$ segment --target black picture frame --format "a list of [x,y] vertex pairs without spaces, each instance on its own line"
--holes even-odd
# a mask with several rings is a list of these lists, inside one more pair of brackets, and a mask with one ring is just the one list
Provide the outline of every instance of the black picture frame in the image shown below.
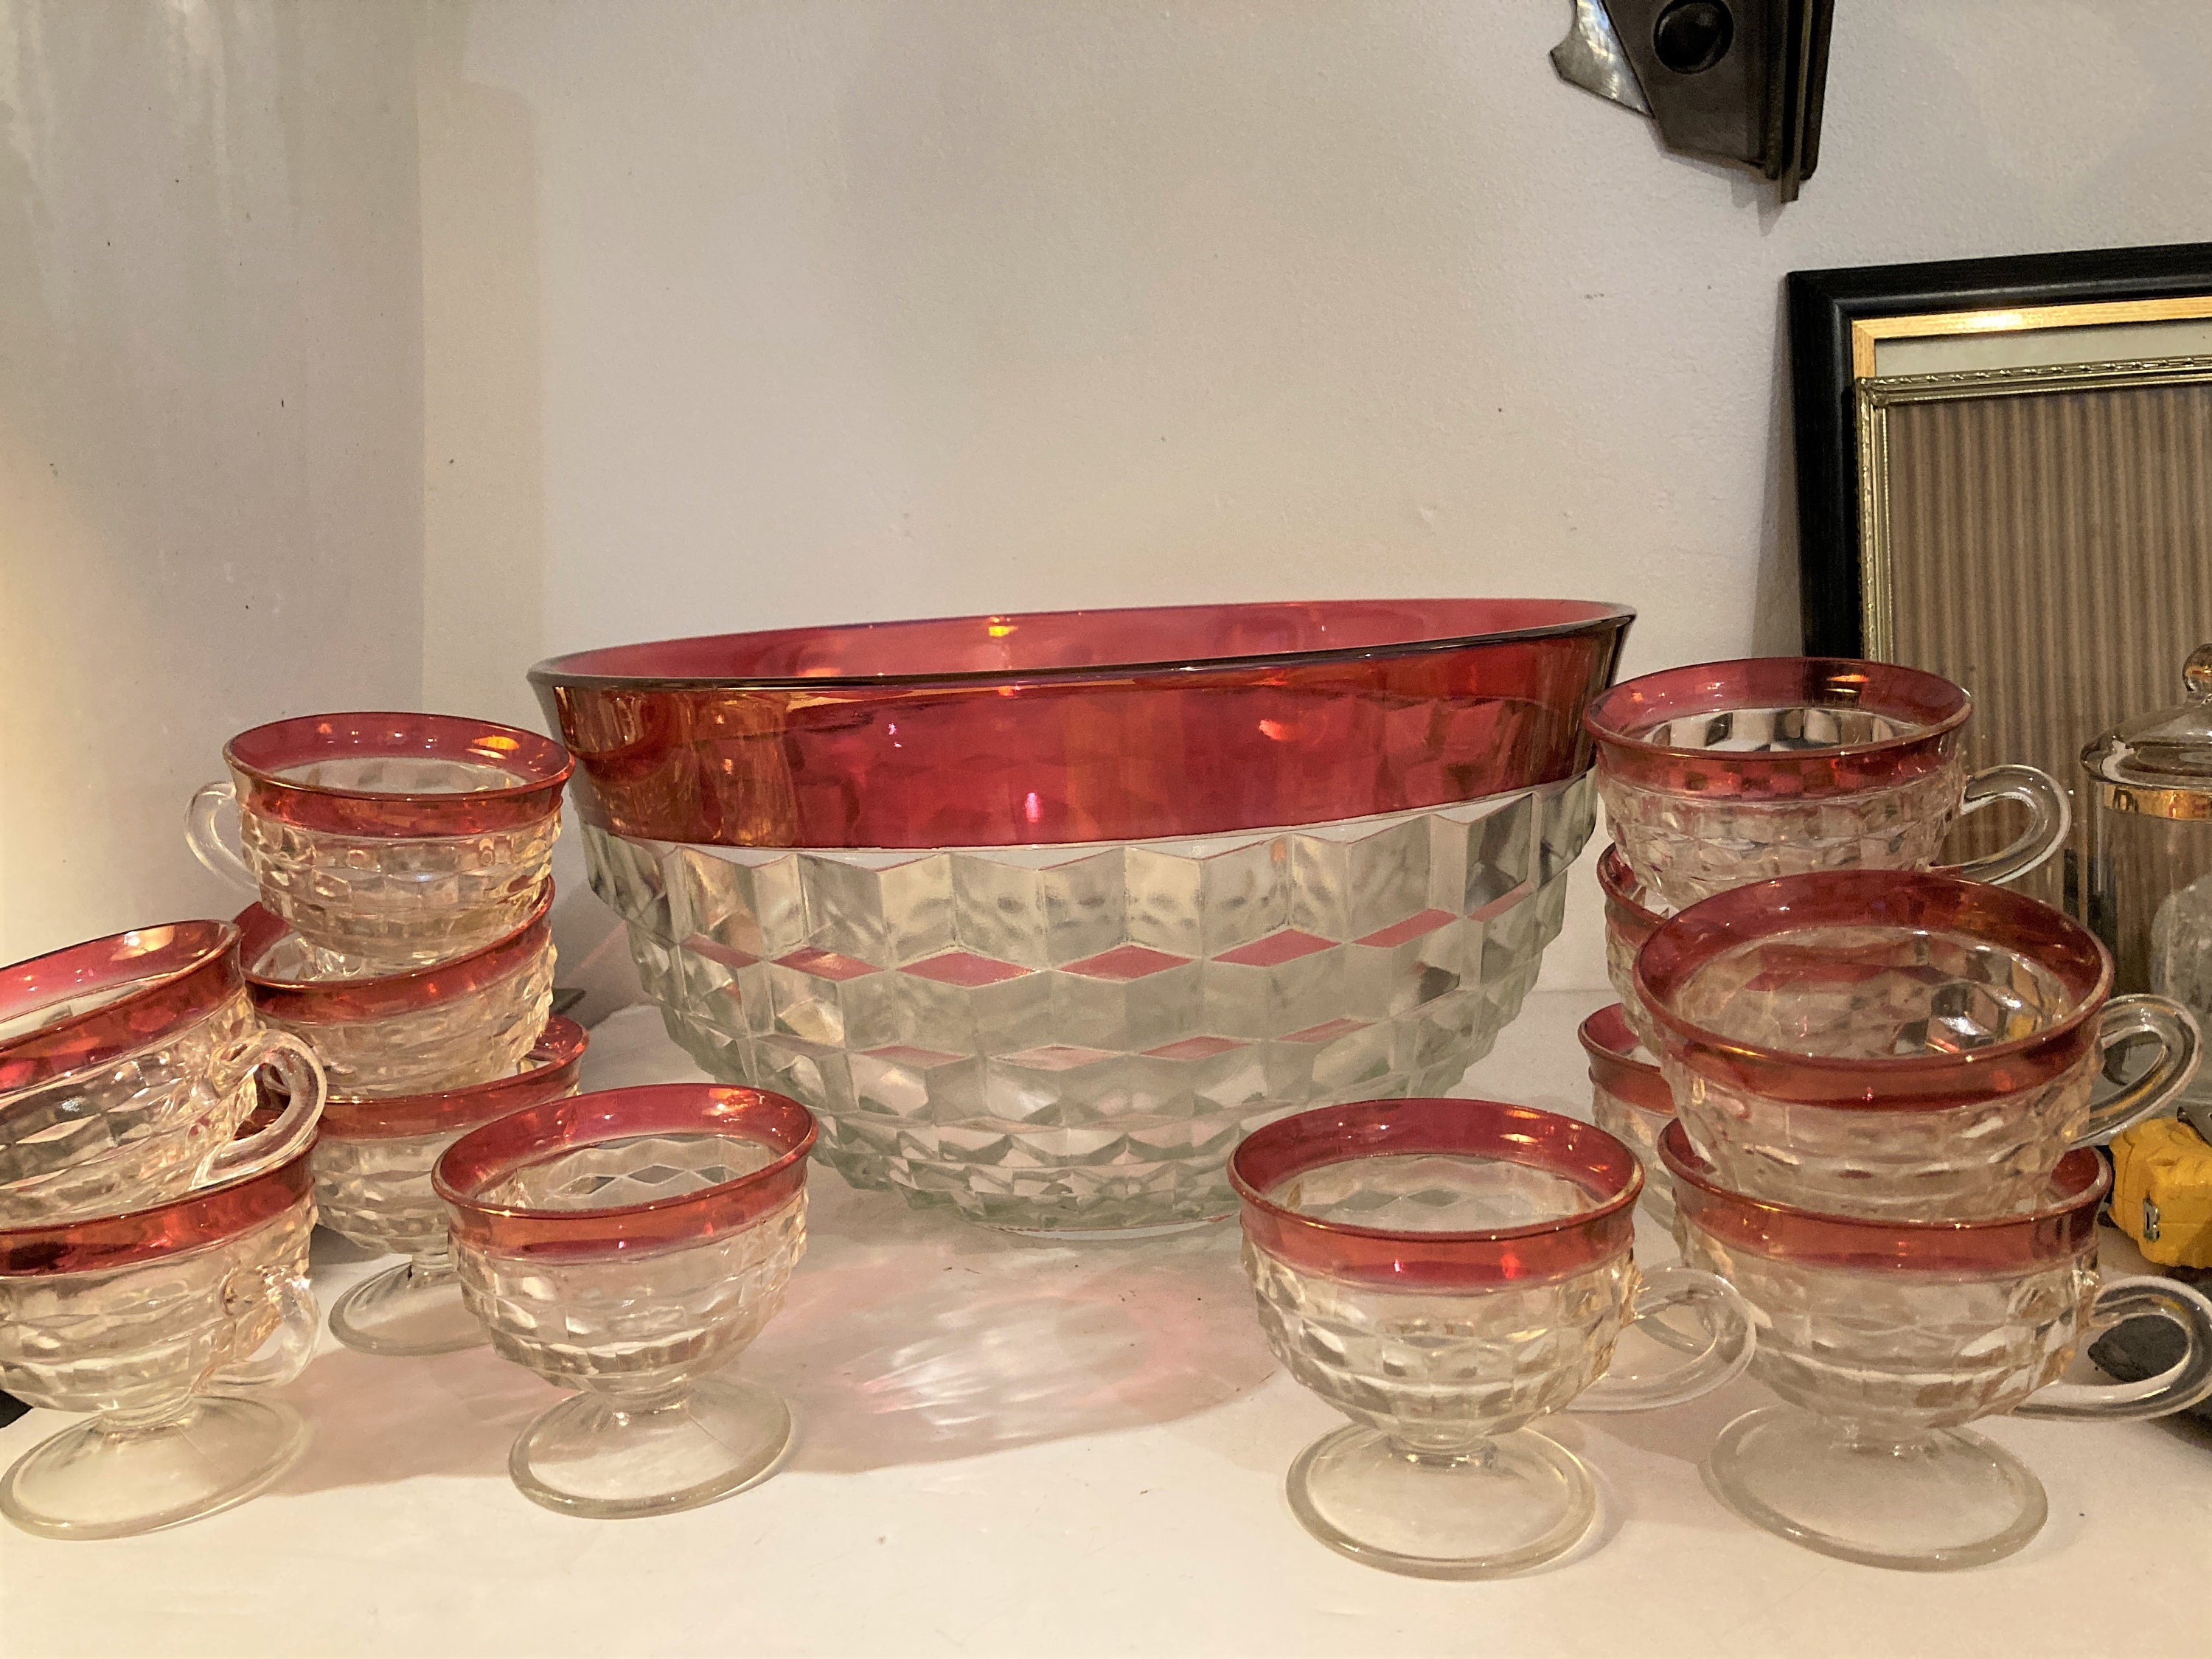
[[1857,415],[1853,363],[1852,325],[1867,319],[2115,301],[2148,301],[2212,294],[2212,244],[2196,243],[1792,272],[1785,278],[1799,528],[1800,589],[1803,648],[1810,655],[1864,657]]

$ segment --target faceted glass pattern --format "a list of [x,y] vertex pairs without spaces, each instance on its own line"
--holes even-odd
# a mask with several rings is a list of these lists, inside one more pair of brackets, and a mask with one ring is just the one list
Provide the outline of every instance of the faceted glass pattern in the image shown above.
[[1656,1111],[1607,1089],[1602,1084],[1593,1084],[1593,1118],[1596,1124],[1629,1146],[1644,1166],[1646,1181],[1638,1205],[1663,1225],[1672,1225],[1674,1205],[1665,1174],[1657,1159],[1657,1140],[1674,1115]]
[[1679,909],[1736,886],[1780,877],[1848,868],[1920,869],[1933,864],[1964,793],[1966,776],[1962,763],[1954,759],[1892,787],[1785,800],[1688,795],[1657,791],[1600,770],[1599,785],[1611,833],[1638,878],[1665,907]]
[[432,1190],[430,1175],[441,1153],[471,1126],[465,1124],[428,1134],[346,1139],[324,1133],[312,1153],[317,1201],[322,1224],[356,1243],[375,1250],[406,1254],[431,1265],[442,1261],[446,1249],[447,1208]]
[[1982,1272],[1911,1272],[1769,1256],[1735,1245],[1684,1221],[1676,1228],[1685,1261],[1727,1278],[1752,1307],[1757,1330],[1752,1371],[1784,1400],[1826,1419],[1890,1436],[1951,1427],[2011,1410],[2064,1371],[2098,1285],[2094,1235],[2071,1257]]
[[[266,998],[262,1009],[267,1022],[292,1030],[313,1048],[323,1064],[331,1094],[359,1098],[405,1096],[445,1091],[489,1082],[516,1071],[538,1039],[550,1016],[556,953],[550,938],[509,970],[459,994],[423,1001],[398,1012],[356,1018],[290,1019]],[[251,965],[255,974],[289,984],[337,984],[361,978],[363,963],[319,951],[289,932]]]
[[122,1212],[165,1201],[191,1188],[210,1160],[224,1148],[258,1103],[253,1066],[262,1056],[255,1042],[263,1030],[242,987],[197,1020],[174,1027],[140,1048],[0,1097],[0,1226],[40,1224],[76,1216]]
[[308,1241],[316,1218],[312,1199],[304,1197],[271,1219],[205,1245],[137,1260],[119,1267],[58,1273],[0,1273],[0,1387],[36,1406],[60,1411],[125,1413],[148,1425],[176,1414],[216,1370],[252,1357],[283,1323],[286,1295],[306,1297]]
[[793,1096],[821,1117],[820,1154],[856,1186],[898,1189],[914,1204],[948,1204],[975,1220],[1022,1229],[1120,1230],[1200,1221],[1234,1209],[1224,1164],[1243,1132],[1285,1112],[1317,1103],[1443,1091],[1516,1012],[1562,917],[1565,872],[1588,839],[1595,811],[1588,779],[1461,805],[1326,824],[1174,841],[915,852],[775,851],[623,840],[585,826],[594,890],[624,916],[642,978],[677,1040],[714,1076]]
[[[805,1190],[756,1224],[671,1248],[600,1254],[505,1255],[456,1239],[455,1255],[465,1298],[503,1355],[562,1386],[648,1405],[734,1358],[781,1306],[791,1272],[805,1249]],[[541,1209],[602,1209],[654,1201],[715,1185],[774,1161],[775,1152],[754,1141],[719,1134],[658,1134],[588,1146],[520,1171],[479,1197],[485,1203]]]
[[[1261,1329],[1272,1350],[1294,1378],[1346,1415],[1407,1447],[1449,1451],[1511,1431],[1543,1415],[1562,1410],[1605,1372],[1628,1310],[1637,1277],[1628,1252],[1565,1279],[1466,1291],[1420,1292],[1393,1290],[1304,1273],[1246,1240],[1244,1262],[1256,1292]],[[1401,1199],[1401,1207],[1432,1202],[1415,1191]]]
[[[399,838],[345,836],[245,810],[239,814],[241,848],[264,905],[308,941],[380,968],[443,962],[487,945],[521,927],[538,905],[561,823],[557,799],[551,811],[528,823],[462,836]],[[459,763],[416,763],[451,772]]]
[[[2087,1125],[2098,1060],[2094,1051],[2049,1079],[2020,1091],[1950,1103],[1873,1103],[1833,1108],[1768,1098],[1668,1054],[1662,1062],[1689,1139],[1732,1191],[1820,1212],[1898,1219],[1999,1215],[2034,1204],[2052,1169]],[[1868,1060],[1963,1054],[2046,1030],[2074,1012],[2080,1000],[2051,972],[2025,956],[1985,940],[1890,927],[1803,929],[1735,946],[1695,971],[1675,1004],[1683,1018],[1729,1041],[1798,1054]],[[1816,957],[1827,966],[1814,976],[1795,965]]]

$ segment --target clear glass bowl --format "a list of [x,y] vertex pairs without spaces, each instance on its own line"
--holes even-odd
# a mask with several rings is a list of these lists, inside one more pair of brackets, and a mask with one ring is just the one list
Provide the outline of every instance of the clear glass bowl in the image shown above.
[[532,676],[579,762],[577,799],[595,890],[623,915],[643,978],[677,1038],[712,1074],[801,1098],[822,1118],[822,1156],[849,1180],[1006,1228],[1077,1236],[1189,1225],[1231,1212],[1226,1156],[1248,1128],[1304,1104],[1450,1087],[1517,1010],[1564,908],[1564,876],[1593,827],[1580,710],[1609,678],[1629,613],[1613,606],[1554,601],[1376,601],[1017,616],[816,629],[614,648],[543,664]]
[[[2176,1282],[2142,1278],[2098,1283],[2096,1213],[2110,1182],[2100,1159],[2087,1150],[2067,1153],[2030,1206],[2017,1214],[1975,1222],[1881,1220],[1831,1215],[1746,1197],[1723,1186],[1676,1123],[1661,1139],[1661,1155],[1674,1186],[1683,1259],[1729,1279],[1751,1307],[1758,1331],[1753,1371],[1787,1403],[1753,1411],[1725,1429],[1703,1465],[1708,1486],[1747,1520],[1812,1550],[1868,1565],[1923,1571],[1971,1567],[2015,1552],[2040,1529],[2049,1506],[2041,1482],[2011,1454],[1965,1425],[1998,1413],[2104,1421],[2165,1415],[2212,1395],[2212,1302]],[[2057,1382],[2078,1347],[2119,1321],[2148,1315],[2180,1327],[2184,1357],[2154,1382],[2100,1387]]]
[[25,1453],[0,1480],[0,1513],[24,1530],[58,1539],[106,1539],[149,1532],[210,1515],[250,1498],[280,1476],[304,1449],[308,1431],[298,1414],[285,1404],[241,1396],[244,1391],[289,1381],[304,1365],[313,1346],[318,1318],[307,1279],[308,1239],[316,1218],[305,1152],[273,1169],[130,1214],[0,1231],[0,1387],[35,1407],[92,1414]]
[[[560,796],[573,764],[560,745],[534,732],[459,717],[422,714],[358,713],[302,716],[257,727],[234,737],[223,750],[231,781],[207,785],[193,797],[185,826],[188,847],[210,871],[258,896],[261,904],[315,948],[386,970],[450,960],[493,943],[527,921],[548,878],[560,819]],[[216,822],[226,808],[237,812],[239,850],[223,841]]]
[[509,1469],[518,1488],[537,1503],[565,1513],[604,1518],[672,1512],[726,1498],[771,1475],[792,1443],[791,1413],[774,1391],[730,1375],[731,1364],[778,1309],[805,1243],[806,1156],[816,1136],[812,1117],[794,1102],[751,1089],[669,1084],[574,1096],[510,1114],[460,1137],[439,1160],[434,1190],[453,1209],[452,1246],[465,1303],[501,1355],[578,1394],[541,1415],[514,1444]]
[[[1679,1402],[1721,1386],[1749,1359],[1748,1315],[1727,1286],[1707,1273],[1677,1267],[1640,1277],[1632,1258],[1632,1210],[1644,1176],[1630,1149],[1605,1132],[1556,1115],[1481,1101],[1431,1099],[1366,1103],[1311,1110],[1261,1128],[1240,1146],[1231,1164],[1242,1202],[1245,1257],[1267,1341],[1293,1377],[1353,1421],[1306,1449],[1286,1482],[1291,1510],[1311,1534],[1342,1554],[1392,1571],[1429,1578],[1498,1577],[1538,1565],[1573,1548],[1596,1516],[1596,1490],[1579,1459],[1527,1425],[1563,1409],[1635,1410]],[[1606,1376],[1622,1330],[1685,1309],[1702,1332],[1688,1341],[1670,1328],[1667,1344],[1690,1355],[1656,1379]]]
[[432,1173],[440,1155],[463,1133],[499,1116],[574,1093],[588,1036],[575,1023],[555,1015],[516,1073],[486,1084],[449,1092],[377,1100],[332,1099],[326,1109],[312,1162],[321,1224],[371,1249],[402,1253],[406,1260],[356,1285],[331,1307],[330,1327],[341,1343],[362,1352],[402,1358],[439,1353],[482,1345],[484,1329],[463,1304],[448,1243],[449,1212],[433,1189]]

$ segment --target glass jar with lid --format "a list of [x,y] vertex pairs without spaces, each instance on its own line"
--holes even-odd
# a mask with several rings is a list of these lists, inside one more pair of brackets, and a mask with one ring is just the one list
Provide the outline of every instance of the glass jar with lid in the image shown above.
[[[2183,670],[2185,699],[2179,705],[2126,720],[2082,750],[2089,815],[2088,921],[2116,958],[2116,991],[2158,991],[2184,1004],[2212,1031],[2212,643],[2193,652]],[[2202,1131],[2212,1126],[2212,1075],[2202,1071],[2188,1092],[2183,1115]]]

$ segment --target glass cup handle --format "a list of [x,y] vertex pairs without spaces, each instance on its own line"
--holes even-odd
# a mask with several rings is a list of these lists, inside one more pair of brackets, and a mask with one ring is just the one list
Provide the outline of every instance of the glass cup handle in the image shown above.
[[203,1376],[200,1389],[233,1391],[283,1385],[302,1372],[313,1354],[319,1332],[319,1314],[308,1280],[276,1267],[238,1270],[223,1286],[224,1305],[236,1328],[263,1307],[274,1307],[279,1317],[276,1328],[252,1356],[212,1368]]
[[2041,866],[2063,847],[2071,830],[2071,809],[2066,793],[2047,772],[2026,764],[2008,763],[1987,769],[1967,780],[1959,814],[1962,818],[1999,799],[2010,799],[2028,805],[2032,815],[2030,825],[2012,844],[1997,852],[1950,868],[1947,872],[1966,879],[1998,884],[2021,878]]
[[2017,1416],[2064,1420],[2122,1420],[2154,1418],[2185,1410],[2212,1395],[2212,1301],[2194,1288],[2154,1276],[2134,1276],[2106,1282],[2090,1308],[2084,1341],[2130,1318],[2153,1315],[2179,1327],[2186,1342],[2181,1358],[2162,1373],[2129,1384],[2057,1384],[2042,1389],[2014,1410]]
[[[1717,1389],[1741,1374],[1753,1357],[1754,1340],[1749,1310],[1735,1288],[1713,1273],[1682,1266],[1670,1266],[1649,1274],[1638,1291],[1631,1310],[1633,1322],[1640,1325],[1678,1307],[1695,1306],[1709,1338],[1683,1364],[1650,1379],[1602,1376],[1577,1398],[1569,1410],[1579,1413],[1629,1412],[1680,1404]],[[1681,1352],[1687,1344],[1670,1337],[1665,1345]]]
[[218,1149],[202,1171],[199,1185],[237,1179],[275,1167],[306,1148],[316,1133],[325,1093],[325,1074],[314,1054],[303,1041],[289,1031],[264,1030],[217,1058],[208,1082],[219,1096],[227,1095],[248,1074],[264,1064],[273,1068],[289,1095],[284,1109],[271,1124],[249,1136],[231,1139]]
[[2202,1048],[2200,1027],[2193,1013],[2183,1005],[2157,994],[2133,994],[2110,999],[2102,1011],[2097,1040],[2105,1052],[2132,1036],[2150,1036],[2160,1044],[2161,1055],[2145,1075],[2095,1107],[2074,1146],[2099,1144],[2160,1110],[2191,1083],[2198,1070]]
[[209,783],[195,793],[188,806],[185,835],[188,848],[201,864],[212,873],[258,893],[258,881],[238,852],[219,835],[216,820],[227,806],[234,815],[238,808],[234,787],[229,781]]

